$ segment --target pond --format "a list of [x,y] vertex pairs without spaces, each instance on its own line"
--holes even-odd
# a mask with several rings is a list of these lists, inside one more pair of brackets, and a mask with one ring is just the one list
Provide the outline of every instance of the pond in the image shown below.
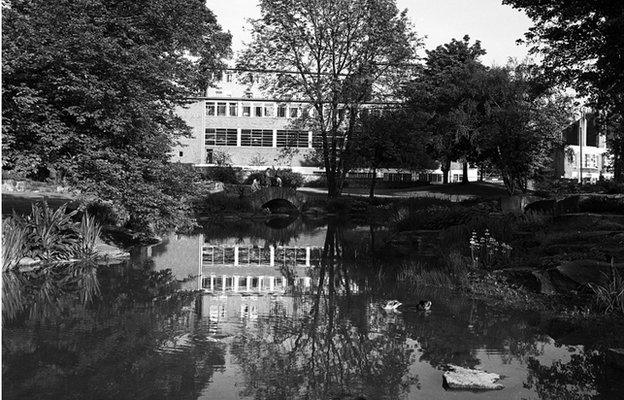
[[[603,328],[583,329],[531,312],[510,311],[440,289],[398,284],[394,272],[401,258],[375,257],[370,250],[375,247],[376,228],[333,222],[326,224],[297,222],[245,223],[206,227],[201,234],[192,236],[172,235],[156,246],[135,249],[129,264],[97,268],[98,290],[86,305],[78,299],[86,296],[66,293],[61,298],[37,297],[38,302],[3,324],[3,398],[8,399],[496,399],[621,399],[624,392],[624,371],[608,362]],[[449,391],[443,387],[443,369],[448,363],[502,374],[504,390],[484,392]],[[399,299],[407,305],[401,313],[383,311],[382,306],[388,299]],[[434,304],[429,313],[410,306],[425,298]],[[32,290],[43,290],[34,282],[22,282]]]

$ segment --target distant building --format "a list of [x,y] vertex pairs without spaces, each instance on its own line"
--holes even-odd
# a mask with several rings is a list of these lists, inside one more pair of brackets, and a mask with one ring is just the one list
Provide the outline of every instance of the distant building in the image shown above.
[[581,175],[584,182],[595,182],[601,178],[610,179],[614,176],[608,171],[609,161],[607,153],[606,139],[605,135],[601,133],[595,114],[589,113],[584,117],[576,121],[563,131],[565,148],[555,155],[555,175],[560,178],[580,180]]
[[[232,165],[248,171],[260,171],[270,167],[291,169],[309,178],[323,174],[324,169],[311,159],[315,148],[320,145],[319,137],[310,131],[295,130],[292,121],[305,113],[315,112],[308,102],[290,99],[286,100],[268,96],[259,89],[258,85],[266,74],[253,73],[253,84],[241,84],[237,73],[233,71],[225,71],[216,81],[216,85],[206,90],[205,96],[199,96],[188,106],[177,110],[178,115],[191,127],[192,137],[180,139],[181,145],[174,149],[171,161],[192,164],[198,167],[206,167],[216,165],[220,159],[226,158]],[[378,178],[387,181],[403,181],[424,180],[434,183],[442,183],[442,170],[413,172],[408,170],[392,169],[378,171]],[[461,163],[453,163],[449,172],[449,182],[460,182],[462,177]],[[351,172],[347,177],[353,179],[370,177],[370,172],[366,170],[357,170]],[[469,180],[477,180],[477,169],[470,168]],[[365,107],[378,110],[382,103],[370,103]]]

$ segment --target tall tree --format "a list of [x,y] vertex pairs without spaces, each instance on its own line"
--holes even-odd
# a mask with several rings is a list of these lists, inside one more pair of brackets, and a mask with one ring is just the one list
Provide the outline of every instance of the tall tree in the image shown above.
[[430,139],[416,133],[417,123],[414,119],[412,114],[400,109],[396,110],[384,110],[383,114],[366,113],[360,118],[359,127],[354,135],[351,148],[353,160],[350,164],[356,167],[368,169],[371,174],[370,197],[374,197],[377,171],[381,168],[404,168],[410,170],[430,169],[435,168],[435,164],[426,150]]
[[441,164],[444,183],[448,183],[448,173],[452,161],[462,160],[464,164],[463,183],[468,182],[467,171],[468,161],[473,161],[474,153],[473,139],[479,123],[478,92],[475,86],[475,76],[486,69],[479,61],[479,57],[486,54],[479,41],[470,45],[470,38],[466,34],[461,41],[454,39],[450,42],[427,52],[426,64],[407,90],[408,103],[414,112],[420,114],[424,120],[423,129],[433,137],[432,153]]
[[479,149],[478,159],[492,166],[502,177],[509,194],[514,194],[517,190],[526,191],[529,180],[538,180],[543,178],[552,166],[552,156],[562,143],[561,131],[569,125],[573,116],[571,98],[552,90],[544,91],[542,82],[531,74],[531,70],[526,65],[520,64],[499,68],[494,68],[480,73],[476,81],[481,89],[482,99],[481,108],[483,112],[478,133],[475,137],[475,148]]
[[121,210],[132,216],[127,221],[136,228],[146,228],[146,217],[164,226],[180,215],[183,192],[174,192],[169,184],[181,171],[172,172],[168,162],[171,147],[181,135],[189,134],[188,128],[174,112],[174,107],[184,105],[189,97],[208,84],[208,71],[221,67],[221,58],[229,54],[230,35],[222,32],[214,16],[201,0],[142,0],[138,1],[118,0],[14,0],[3,4],[3,90],[2,95],[3,169],[21,176],[42,179],[57,175],[87,191],[114,202]]
[[535,24],[526,35],[527,41],[533,45],[532,51],[543,55],[543,67],[547,75],[557,82],[564,83],[576,89],[580,95],[588,97],[590,105],[601,112],[608,136],[609,149],[613,157],[614,178],[624,182],[624,73],[624,2],[603,0],[503,0],[503,4],[508,4],[525,11]]
[[358,111],[364,103],[369,102],[375,97],[377,91],[376,84],[383,83],[387,93],[389,80],[398,76],[398,71],[403,70],[415,57],[415,47],[420,43],[411,28],[405,11],[399,13],[394,0],[260,0],[261,18],[252,22],[253,36],[252,42],[239,60],[239,66],[248,69],[274,70],[279,72],[265,82],[265,87],[275,95],[296,98],[308,102],[314,110],[313,116],[309,121],[310,127],[320,138],[320,148],[327,177],[329,197],[334,197],[340,194],[345,176],[350,168],[342,154],[348,150],[354,129]]

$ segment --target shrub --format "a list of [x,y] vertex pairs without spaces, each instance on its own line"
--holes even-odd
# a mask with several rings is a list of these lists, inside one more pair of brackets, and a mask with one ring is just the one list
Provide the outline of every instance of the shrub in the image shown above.
[[579,205],[580,212],[607,212],[620,214],[624,214],[624,196],[595,195],[581,198]]
[[122,222],[123,218],[119,216],[113,205],[111,201],[105,201],[95,200],[87,203],[85,210],[89,215],[93,216],[98,223],[102,225],[109,225],[114,226]]
[[327,185],[327,180],[325,176],[319,176],[318,178],[305,182],[303,186],[307,187],[318,188],[327,188],[328,184]]
[[264,172],[253,172],[255,173],[251,173],[244,181],[243,184],[247,185],[251,185],[256,178],[259,182],[261,186],[269,186],[270,184],[269,178],[268,178]]
[[294,172],[291,170],[285,169],[283,170],[277,170],[276,175],[282,179],[282,186],[286,187],[297,188],[303,186],[304,183],[304,179],[301,173]]
[[221,182],[227,184],[240,184],[242,172],[239,168],[235,168],[231,166],[217,166],[213,167],[209,167],[202,170],[202,177],[209,180]]

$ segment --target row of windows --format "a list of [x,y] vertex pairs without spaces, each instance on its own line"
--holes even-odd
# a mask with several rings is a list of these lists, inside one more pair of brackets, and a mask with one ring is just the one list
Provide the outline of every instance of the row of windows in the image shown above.
[[[209,146],[237,146],[237,129],[215,128],[207,128],[205,131],[205,144]],[[273,147],[273,130],[248,129],[241,129],[241,146],[260,147]],[[289,130],[276,130],[276,141],[277,147],[296,147],[307,148],[309,144],[308,132]]]
[[[271,103],[243,103],[240,112],[242,117],[259,117],[298,118],[302,112],[300,106],[287,106],[283,104],[277,105],[277,107]],[[206,102],[206,116],[226,116],[235,117],[239,116],[239,104],[236,102]]]

